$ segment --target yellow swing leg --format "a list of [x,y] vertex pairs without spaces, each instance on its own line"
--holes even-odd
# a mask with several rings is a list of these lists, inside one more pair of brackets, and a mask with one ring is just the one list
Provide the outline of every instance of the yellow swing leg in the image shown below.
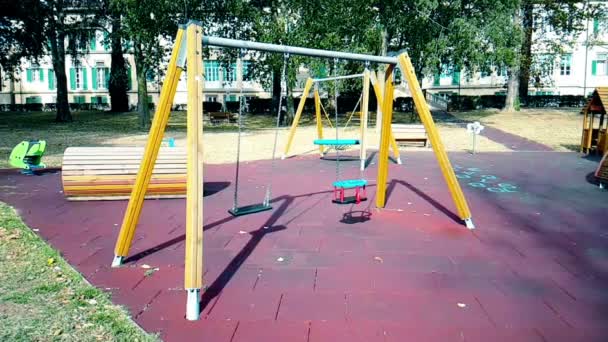
[[458,211],[460,217],[469,229],[473,229],[474,227],[471,217],[471,213],[463,193],[447,155],[439,134],[432,117],[428,104],[427,104],[417,79],[409,56],[405,53],[398,56],[398,63],[402,72],[406,79],[416,107],[427,132],[428,136],[442,172]]
[[124,259],[128,254],[141,212],[145,195],[148,187],[167,123],[169,119],[170,113],[177,87],[183,67],[178,67],[177,64],[178,57],[182,43],[184,27],[180,27],[177,33],[165,80],[163,84],[158,107],[153,119],[143,157],[135,182],[123,220],[119,235],[116,242],[115,249],[115,255],[112,266],[117,267],[121,265]]
[[313,80],[311,78],[307,79],[307,80],[303,91],[301,97],[293,122],[289,131],[287,143],[283,154],[282,159],[285,159],[289,152],[295,133],[297,127],[303,111],[305,102],[309,94],[311,88],[313,84]]
[[[383,93],[379,83],[373,71],[370,75],[370,80],[372,84],[378,103],[382,104],[384,107]],[[389,127],[390,131],[390,138],[389,138],[395,161],[401,166],[402,163],[400,156],[399,148],[392,131],[392,127],[393,126]],[[391,109],[392,112],[392,106]]]
[[198,320],[200,315],[199,302],[202,285],[203,265],[203,125],[202,118],[203,110],[202,106],[203,92],[202,45],[202,27],[196,23],[190,23],[187,32],[187,85],[188,91],[187,114],[187,194],[186,217],[185,266],[185,280],[184,287],[188,292],[186,318],[190,320]]
[[392,74],[394,69],[394,65],[389,65],[385,74],[385,92],[382,104],[382,111],[383,111],[379,154],[377,186],[376,207],[381,208],[385,207],[386,197],[386,184],[388,176],[388,159],[390,139],[392,135],[391,130],[392,114],[393,96],[394,88],[393,90]]

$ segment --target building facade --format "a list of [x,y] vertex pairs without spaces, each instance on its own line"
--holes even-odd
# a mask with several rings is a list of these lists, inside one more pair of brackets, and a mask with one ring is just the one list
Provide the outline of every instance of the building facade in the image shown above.
[[[589,95],[595,87],[608,85],[608,47],[601,43],[606,35],[601,23],[591,19],[587,25],[588,29],[579,36],[574,47],[562,55],[551,58],[550,66],[544,68],[542,80],[533,75],[531,79],[529,95]],[[70,103],[86,103],[103,108],[107,107],[110,101],[108,87],[111,58],[110,48],[103,43],[107,41],[101,32],[96,32],[89,40],[86,52],[74,58],[68,55],[66,59],[66,70]],[[0,104],[21,104],[32,103],[53,104],[56,99],[56,80],[50,57],[44,57],[36,63],[25,61],[15,74],[14,80],[0,70]],[[246,56],[243,60],[239,59],[228,68],[223,67],[221,63],[213,58],[204,61],[205,79],[205,100],[219,102],[236,101],[242,85],[244,96],[251,97],[269,98],[271,94],[269,89],[265,89],[260,82],[250,79],[247,72],[254,60]],[[442,96],[453,94],[470,95],[485,95],[506,93],[507,69],[496,67],[487,72],[462,72],[444,65],[440,74],[423,77],[423,89]],[[129,103],[134,108],[137,103],[137,82],[133,57],[129,52],[125,56],[128,67],[129,83]],[[152,72],[148,77],[148,87],[149,101],[157,103],[160,94],[161,80],[159,76],[163,72]],[[186,83],[184,74],[178,86],[175,101],[176,106],[186,104]],[[298,76],[298,80],[294,95],[300,95],[303,82],[308,76],[306,69],[301,68]],[[397,84],[395,97],[409,97],[408,91],[404,84]],[[536,61],[543,59],[538,47],[534,47]]]

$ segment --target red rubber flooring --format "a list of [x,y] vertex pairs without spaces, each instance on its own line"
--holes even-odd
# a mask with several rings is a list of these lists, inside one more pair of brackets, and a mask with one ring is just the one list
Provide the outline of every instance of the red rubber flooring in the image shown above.
[[[582,341],[608,341],[608,194],[585,180],[597,165],[572,153],[538,152],[450,155],[473,212],[476,230],[469,231],[457,221],[452,202],[431,152],[406,153],[404,166],[391,165],[388,204],[386,210],[374,210],[375,163],[367,170],[370,200],[357,206],[340,206],[331,203],[330,183],[335,179],[335,163],[306,157],[277,161],[273,192],[273,211],[233,219],[226,211],[231,207],[233,165],[208,165],[205,170],[205,201],[204,278],[208,288],[202,298],[202,319],[197,322],[184,321],[186,295],[183,289],[184,229],[185,200],[147,200],[128,262],[122,269],[110,269],[114,244],[127,202],[66,202],[61,193],[60,175],[24,176],[12,171],[0,172],[1,200],[15,206],[28,225],[32,226],[94,285],[111,292],[115,302],[127,307],[138,324],[168,341]],[[262,201],[270,162],[243,163],[241,197],[243,205]],[[343,178],[358,178],[357,161],[340,163]],[[158,269],[152,275],[144,266]]]

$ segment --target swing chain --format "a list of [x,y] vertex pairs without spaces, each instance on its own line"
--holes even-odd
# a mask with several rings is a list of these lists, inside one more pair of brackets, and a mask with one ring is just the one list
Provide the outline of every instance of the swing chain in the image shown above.
[[[337,78],[334,82],[334,103],[335,119],[336,137],[336,141],[339,141],[339,135],[338,112],[338,82]],[[339,148],[336,148],[336,181],[340,181],[340,155]],[[338,59],[334,57],[334,77],[337,77],[338,73],[337,69],[338,67]]]
[[287,78],[286,76],[288,60],[290,56],[289,53],[284,53],[283,63],[281,77],[281,81],[279,93],[279,102],[277,111],[275,132],[271,164],[270,178],[267,186],[265,195],[263,205],[268,206],[270,205],[271,194],[272,188],[272,178],[274,173],[275,163],[276,151],[278,140],[278,134],[280,126],[280,122],[282,107],[283,89],[283,85],[285,82],[285,88],[287,85]]

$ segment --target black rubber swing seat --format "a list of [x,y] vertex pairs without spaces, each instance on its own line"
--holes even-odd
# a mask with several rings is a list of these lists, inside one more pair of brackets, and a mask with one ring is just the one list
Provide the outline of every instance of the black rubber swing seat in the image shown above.
[[227,211],[232,215],[236,217],[241,216],[252,214],[264,211],[271,210],[273,206],[263,204],[256,204],[245,206],[230,209],[230,210]]

